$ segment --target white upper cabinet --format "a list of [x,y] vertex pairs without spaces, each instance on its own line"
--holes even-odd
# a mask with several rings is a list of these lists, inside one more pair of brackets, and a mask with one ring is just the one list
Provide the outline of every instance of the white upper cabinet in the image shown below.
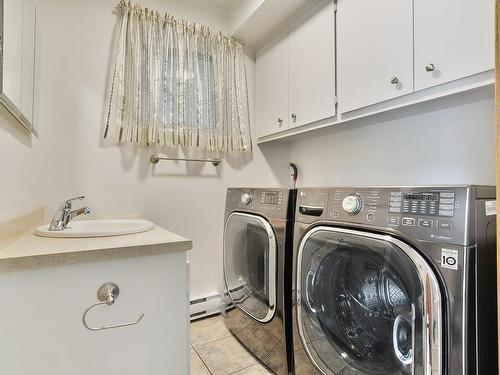
[[494,0],[415,0],[415,67],[416,89],[419,90],[455,80],[486,71],[494,68]]
[[[336,6],[333,0],[315,0],[288,24],[283,34],[257,54],[257,136],[262,137],[288,130],[283,137],[326,125],[327,120],[334,124],[350,119],[405,106],[493,83],[494,55],[494,0],[336,0]],[[266,142],[276,137],[270,137],[259,141]],[[307,128],[293,129],[308,124]]]
[[256,67],[256,132],[258,137],[269,135],[284,130],[288,129],[288,97],[289,93],[288,78],[289,53],[288,42],[288,35],[286,34],[277,38],[274,42],[267,46],[257,54]]
[[295,127],[332,117],[336,115],[335,92],[336,88],[335,55],[335,9],[333,0],[319,0],[309,7],[299,16],[276,38],[257,53],[256,66],[256,120],[257,136],[261,137],[273,134]]
[[335,97],[336,76],[335,71],[335,10],[333,1],[321,1],[318,5],[311,8],[302,15],[290,28],[289,41],[290,50],[289,75],[289,109],[290,113],[289,124],[290,128],[310,123],[327,118],[335,116],[336,112]]
[[413,0],[384,0],[380,1],[366,0],[338,0],[337,25],[337,44],[338,84],[339,108],[340,112],[347,112],[387,100],[413,92],[414,87],[413,78]]

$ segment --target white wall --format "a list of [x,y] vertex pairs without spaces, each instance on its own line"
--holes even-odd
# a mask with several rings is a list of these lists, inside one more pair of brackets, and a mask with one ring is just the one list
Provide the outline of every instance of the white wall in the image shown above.
[[233,0],[229,10],[229,26],[230,32],[234,32],[263,4],[265,0]]
[[[194,241],[194,247],[189,256],[191,263],[191,288],[194,296],[222,289],[222,244],[225,192],[228,186],[276,186],[287,183],[288,145],[274,146],[264,155],[257,146],[252,156],[228,155],[219,168],[206,165],[164,162],[153,168],[148,160],[153,150],[131,146],[109,146],[102,142],[105,94],[112,36],[116,18],[113,12],[116,0],[40,0],[38,12],[42,42],[41,71],[42,78],[41,92],[43,116],[40,131],[42,139],[46,137],[54,138],[54,147],[58,142],[70,144],[73,158],[69,175],[75,182],[74,186],[59,190],[60,199],[79,193],[87,195],[86,203],[93,209],[93,217],[128,215],[140,215]],[[143,0],[141,4],[193,21],[208,25],[217,30],[227,31],[227,12],[203,1],[189,0]],[[254,61],[247,59],[248,78],[250,83],[251,103],[253,109]],[[47,124],[56,124],[58,129],[67,128],[68,134],[46,130]],[[53,206],[48,208],[48,216],[55,210]],[[274,165],[281,173],[271,168],[269,164]]]
[[494,97],[493,86],[393,111],[337,126],[333,129],[320,131],[303,140],[291,143],[290,159],[298,165],[301,174],[299,180],[299,186],[408,185],[451,184],[495,184],[495,150]]
[[[34,139],[4,108],[0,106],[0,222],[29,211],[41,205],[48,207],[50,211],[54,210],[61,198],[73,193],[75,189],[74,168],[75,154],[74,145],[70,141],[74,138],[71,129],[64,120],[59,119],[59,115],[64,118],[65,108],[58,108],[55,95],[51,97],[45,96],[40,100],[43,107],[39,114],[44,123],[39,126],[41,135],[40,139]],[[50,74],[41,79],[45,83],[50,82]]]
[[[63,82],[55,79],[60,71],[66,67],[50,54],[61,55],[61,45],[51,50],[43,48],[47,38],[39,37],[38,59],[42,63],[37,69],[41,73],[41,66],[46,68],[39,77],[39,90],[43,90],[38,99],[38,111],[35,122],[40,134],[40,139],[33,138],[4,108],[0,106],[0,221],[6,220],[14,216],[25,213],[37,206],[42,205],[48,207],[49,211],[54,210],[60,200],[76,190],[75,172],[74,165],[76,158],[74,138],[74,130],[71,120],[73,114],[72,107],[67,104],[61,106],[58,100],[65,95]],[[52,60],[49,67],[47,62],[49,55]]]
[[5,220],[11,216],[22,213],[36,206],[38,202],[34,172],[36,170],[33,164],[35,160],[31,138],[23,128],[15,122],[15,120],[1,107],[0,112],[0,221]]

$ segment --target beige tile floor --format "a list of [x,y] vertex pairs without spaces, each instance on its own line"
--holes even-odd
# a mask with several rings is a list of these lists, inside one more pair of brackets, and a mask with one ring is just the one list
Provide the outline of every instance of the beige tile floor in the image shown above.
[[227,375],[231,374],[238,375],[264,375],[273,374],[257,362],[257,361],[231,334],[227,329],[221,316],[216,316],[191,323],[191,375]]

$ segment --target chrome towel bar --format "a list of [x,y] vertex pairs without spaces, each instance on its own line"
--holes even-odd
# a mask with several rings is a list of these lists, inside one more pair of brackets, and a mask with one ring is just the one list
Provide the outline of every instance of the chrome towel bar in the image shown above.
[[212,163],[215,167],[219,165],[222,161],[219,159],[195,159],[181,158],[161,157],[156,154],[153,154],[150,158],[150,160],[152,164],[156,164],[160,161],[163,160],[176,161],[195,162],[199,162]]
[[82,322],[85,328],[92,331],[98,331],[116,328],[131,326],[136,325],[142,320],[145,315],[143,312],[136,321],[117,324],[113,325],[98,327],[92,327],[87,324],[86,320],[88,312],[95,307],[101,305],[106,305],[110,306],[114,304],[119,294],[119,287],[115,284],[110,282],[106,283],[99,288],[97,295],[99,302],[90,306],[90,307],[85,310],[82,316]]

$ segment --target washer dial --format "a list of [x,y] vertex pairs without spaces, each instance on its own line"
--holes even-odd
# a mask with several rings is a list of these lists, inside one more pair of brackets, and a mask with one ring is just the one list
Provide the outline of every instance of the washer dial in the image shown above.
[[354,215],[358,214],[361,210],[363,205],[363,202],[361,198],[358,194],[351,194],[344,198],[344,199],[342,203],[342,208],[343,206],[344,211],[350,215]]
[[247,193],[243,193],[241,197],[241,202],[246,205],[249,205],[252,201],[253,198],[252,198],[251,194]]

